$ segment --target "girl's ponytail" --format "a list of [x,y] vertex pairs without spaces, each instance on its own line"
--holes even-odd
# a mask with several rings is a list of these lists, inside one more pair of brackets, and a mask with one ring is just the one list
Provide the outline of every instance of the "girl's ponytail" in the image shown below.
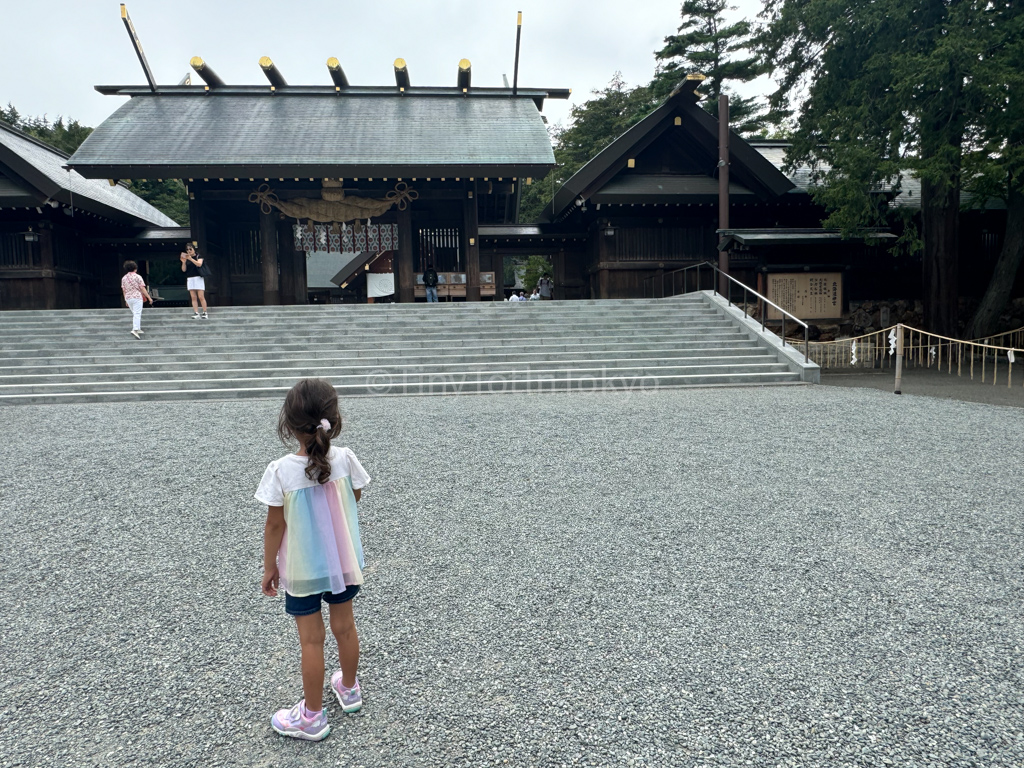
[[305,472],[309,479],[315,479],[322,485],[330,479],[331,467],[328,457],[331,446],[331,435],[333,428],[328,419],[324,418],[318,426],[314,429],[312,437],[307,443],[306,447],[309,458]]
[[342,424],[336,391],[330,383],[322,379],[303,379],[288,392],[279,417],[278,430],[279,437],[286,443],[291,438],[299,439],[305,447],[309,458],[305,471],[307,477],[321,484],[327,483],[330,479],[331,469],[329,455],[332,439],[340,435]]

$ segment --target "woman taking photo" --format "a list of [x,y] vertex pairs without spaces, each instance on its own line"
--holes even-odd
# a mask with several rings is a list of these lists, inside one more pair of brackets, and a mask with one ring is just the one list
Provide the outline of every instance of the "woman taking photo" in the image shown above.
[[[205,277],[209,272],[209,268],[203,268],[205,259],[199,256],[192,244],[187,244],[185,252],[180,254],[181,266],[182,271],[186,273],[187,287],[191,298],[191,302],[194,312],[192,319],[209,319],[207,311],[207,305],[205,297]],[[200,315],[199,306],[201,302],[202,312]]]

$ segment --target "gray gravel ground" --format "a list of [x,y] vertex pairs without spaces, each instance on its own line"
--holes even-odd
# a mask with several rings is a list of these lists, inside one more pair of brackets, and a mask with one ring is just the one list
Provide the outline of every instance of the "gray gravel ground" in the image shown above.
[[333,734],[320,745],[285,740],[270,731],[269,715],[300,696],[297,640],[281,603],[258,593],[263,511],[251,497],[266,463],[283,452],[272,433],[278,402],[252,401],[0,408],[4,439],[0,494],[6,598],[0,609],[0,766],[789,766],[1019,766],[1024,763],[1021,580],[1024,563],[1024,410],[854,389],[793,387],[620,393],[349,400],[345,437],[375,478],[361,505],[369,580],[355,607],[363,646],[364,711],[349,717],[329,703]]

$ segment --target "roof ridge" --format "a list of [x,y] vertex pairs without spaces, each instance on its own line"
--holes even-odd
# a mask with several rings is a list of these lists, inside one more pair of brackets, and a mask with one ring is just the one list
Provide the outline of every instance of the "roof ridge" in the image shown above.
[[29,134],[17,127],[0,118],[0,128],[5,130],[31,142],[42,148],[46,149],[67,160],[71,155]]

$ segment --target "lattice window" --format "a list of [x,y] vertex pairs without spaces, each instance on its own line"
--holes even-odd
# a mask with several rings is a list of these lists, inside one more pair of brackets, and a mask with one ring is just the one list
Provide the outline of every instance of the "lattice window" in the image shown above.
[[0,268],[8,268],[12,269],[23,268],[38,268],[40,264],[37,250],[32,244],[25,241],[25,235],[18,233],[0,233]]
[[461,230],[457,227],[435,227],[418,229],[418,257],[417,270],[421,272],[432,262],[437,272],[461,272],[464,268],[461,250]]
[[227,254],[232,275],[256,275],[261,273],[261,249],[260,234],[258,226],[246,225],[235,225],[226,229]]

